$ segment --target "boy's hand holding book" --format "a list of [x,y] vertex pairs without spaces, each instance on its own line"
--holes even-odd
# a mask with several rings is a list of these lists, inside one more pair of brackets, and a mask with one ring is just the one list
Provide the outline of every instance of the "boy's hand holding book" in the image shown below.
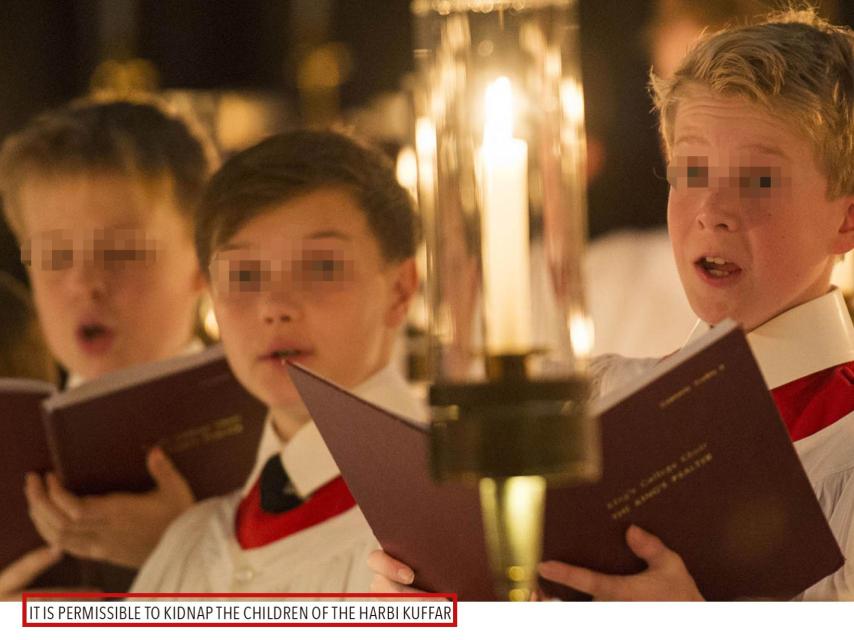
[[[647,569],[633,575],[610,575],[556,561],[547,561],[540,564],[539,570],[543,578],[572,588],[592,596],[594,600],[611,601],[700,601],[704,600],[680,556],[665,546],[659,538],[634,525],[626,531],[626,541],[632,552],[647,563]],[[397,593],[420,592],[410,586],[414,581],[414,572],[410,567],[380,550],[376,550],[368,557],[368,566],[375,574],[371,587],[373,593]]]
[[61,550],[54,547],[42,547],[27,553],[0,571],[0,600],[18,599],[21,592],[37,577],[50,567],[57,563],[62,556]]
[[[0,411],[10,432],[0,466],[0,485],[8,489],[3,497],[8,513],[0,528],[0,567],[10,566],[44,541],[71,555],[132,568],[140,567],[169,523],[199,498],[223,494],[241,486],[252,466],[267,409],[238,384],[219,347],[212,347],[204,352],[123,369],[61,393],[50,385],[21,380],[0,380]],[[80,580],[95,580],[94,587],[105,586],[106,575],[82,576],[77,562],[64,563],[39,580],[39,587],[76,584]],[[56,475],[41,475],[53,468]]]
[[150,450],[146,460],[147,467],[156,484],[156,489],[143,493],[116,492],[100,496],[78,497],[63,488],[54,474],[48,474],[43,478],[36,474],[28,474],[25,489],[32,519],[40,535],[48,542],[75,556],[135,568],[140,567],[156,545],[165,528],[194,502],[193,493],[185,479],[160,449]]
[[374,574],[371,585],[371,592],[376,593],[403,593],[424,592],[409,586],[414,582],[415,577],[414,572],[409,566],[387,554],[382,549],[377,549],[368,556],[367,565]]
[[[550,561],[541,566],[545,596],[576,600],[584,593],[596,599],[641,600],[689,600],[790,599],[840,568],[845,561],[743,333],[731,322],[724,322],[622,389],[598,400],[590,412],[599,419],[603,461],[602,478],[588,485],[549,487],[544,518],[543,557]],[[477,490],[466,483],[435,483],[427,463],[430,454],[429,425],[405,419],[360,399],[307,370],[293,366],[289,371],[348,485],[380,543],[392,555],[375,554],[368,565],[377,575],[374,590],[398,591],[416,586],[433,592],[457,593],[461,600],[490,600],[496,598],[485,545]],[[648,530],[666,534],[665,544]]]
[[647,569],[633,575],[610,575],[556,561],[542,562],[539,567],[540,575],[547,580],[567,586],[592,596],[594,600],[617,601],[700,601],[704,600],[680,556],[663,544],[659,538],[632,524],[626,532],[626,542],[633,553],[647,563]]

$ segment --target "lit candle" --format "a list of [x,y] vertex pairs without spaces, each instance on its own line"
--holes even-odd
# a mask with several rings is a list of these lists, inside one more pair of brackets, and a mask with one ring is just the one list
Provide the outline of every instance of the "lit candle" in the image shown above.
[[501,76],[486,89],[484,137],[480,153],[480,173],[482,197],[482,242],[484,278],[484,305],[488,351],[494,354],[525,353],[531,350],[531,310],[527,162],[527,144],[522,140],[513,138],[513,96],[509,79]]

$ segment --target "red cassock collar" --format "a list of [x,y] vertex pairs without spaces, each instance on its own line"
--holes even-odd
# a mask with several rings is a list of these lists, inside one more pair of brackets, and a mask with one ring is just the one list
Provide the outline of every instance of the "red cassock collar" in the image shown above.
[[854,361],[810,374],[773,389],[771,393],[792,440],[796,441],[811,435],[832,424],[854,411]]
[[342,477],[339,476],[318,489],[299,506],[283,513],[267,513],[261,509],[260,492],[260,477],[255,483],[249,492],[242,500],[237,510],[235,526],[236,538],[242,549],[254,549],[274,542],[326,521],[351,509],[356,503]]

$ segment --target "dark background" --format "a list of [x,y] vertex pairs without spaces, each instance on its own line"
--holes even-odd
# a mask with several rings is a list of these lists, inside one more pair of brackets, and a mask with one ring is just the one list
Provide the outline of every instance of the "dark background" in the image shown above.
[[[380,92],[400,90],[402,77],[413,68],[409,0],[5,0],[0,3],[0,138],[24,124],[31,115],[85,93],[98,62],[106,58],[139,57],[155,63],[162,88],[222,89],[229,88],[270,91],[295,104],[297,99],[295,61],[307,43],[320,38],[346,43],[352,61],[350,75],[341,88],[341,107],[347,109],[363,105]],[[582,52],[588,134],[600,140],[605,151],[603,172],[594,180],[589,189],[590,237],[623,227],[647,227],[664,224],[666,191],[651,106],[645,87],[650,64],[643,31],[652,13],[650,0],[581,0]],[[5,228],[0,228],[0,267],[24,279],[13,241]],[[312,26],[312,15],[325,8],[327,17],[320,36]],[[852,23],[852,0],[841,3],[840,22]]]

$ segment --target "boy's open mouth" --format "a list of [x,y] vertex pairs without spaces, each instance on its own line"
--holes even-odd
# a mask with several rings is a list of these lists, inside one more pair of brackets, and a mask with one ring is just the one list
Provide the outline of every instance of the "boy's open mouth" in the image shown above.
[[76,332],[78,343],[86,350],[93,353],[106,350],[110,345],[114,336],[114,332],[110,328],[103,324],[96,322],[87,322],[80,325]]
[[285,349],[272,352],[270,357],[276,359],[285,360],[296,357],[302,354],[303,352],[297,349]]
[[302,357],[309,355],[311,352],[300,349],[292,348],[288,348],[286,349],[276,349],[263,356],[263,359],[281,363],[283,364],[289,361],[299,360]]
[[79,333],[84,340],[89,341],[97,339],[97,338],[106,334],[107,330],[103,325],[97,324],[85,324],[79,329]]
[[741,272],[741,268],[736,264],[718,256],[705,256],[694,262],[705,274],[714,279],[723,279],[730,278]]

